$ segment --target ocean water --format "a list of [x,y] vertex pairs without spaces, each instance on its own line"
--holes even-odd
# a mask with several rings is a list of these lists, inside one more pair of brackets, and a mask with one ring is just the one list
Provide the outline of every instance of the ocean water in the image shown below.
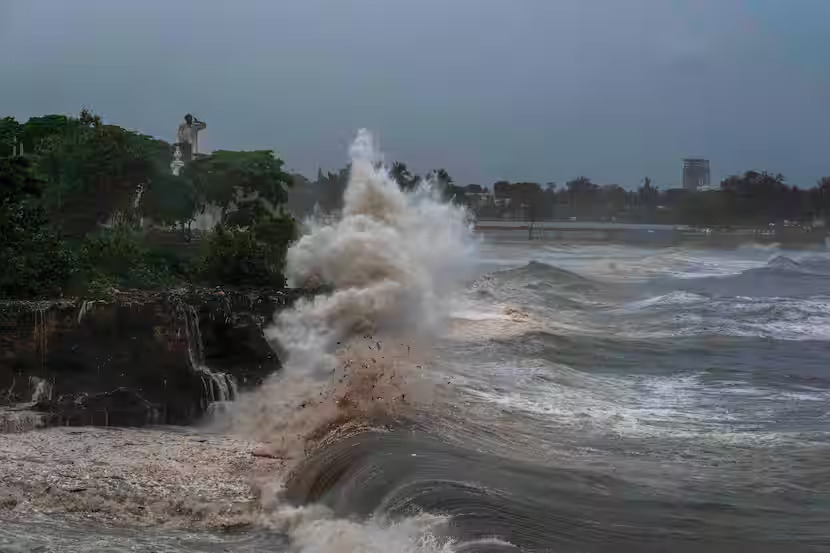
[[449,516],[447,533],[462,551],[830,551],[830,379],[827,342],[830,321],[830,258],[827,254],[749,248],[729,251],[649,250],[624,246],[596,246],[507,242],[482,245],[482,275],[471,282],[458,301],[449,332],[436,346],[429,376],[437,381],[433,409],[416,414],[406,427],[389,432],[362,434],[326,449],[310,465],[300,495],[305,500],[328,503],[342,516],[423,511]]
[[252,394],[239,397],[225,426],[213,428],[270,443],[291,469],[260,482],[261,507],[245,526],[230,532],[93,523],[58,515],[16,518],[0,525],[0,551],[336,551],[725,552],[830,552],[830,255],[823,251],[792,251],[756,246],[719,250],[544,242],[469,235],[462,213],[433,201],[427,191],[403,196],[376,165],[376,152],[364,135],[353,151],[354,169],[341,221],[317,226],[289,255],[290,274],[297,284],[325,281],[337,291],[279,316],[268,333],[288,360],[285,370]]

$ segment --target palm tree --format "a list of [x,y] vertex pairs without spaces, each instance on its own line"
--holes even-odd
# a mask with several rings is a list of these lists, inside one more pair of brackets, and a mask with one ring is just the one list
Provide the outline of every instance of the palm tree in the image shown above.
[[410,190],[414,188],[419,180],[417,176],[412,174],[405,163],[396,161],[392,165],[389,172],[390,176],[397,182],[401,189],[406,190]]

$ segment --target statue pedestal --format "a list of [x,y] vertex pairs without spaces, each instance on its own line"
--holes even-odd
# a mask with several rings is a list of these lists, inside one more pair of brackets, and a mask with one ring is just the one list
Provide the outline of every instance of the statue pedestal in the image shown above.
[[175,176],[178,176],[184,164],[182,160],[182,153],[180,145],[176,144],[173,156],[173,160],[170,165],[171,169],[171,173]]

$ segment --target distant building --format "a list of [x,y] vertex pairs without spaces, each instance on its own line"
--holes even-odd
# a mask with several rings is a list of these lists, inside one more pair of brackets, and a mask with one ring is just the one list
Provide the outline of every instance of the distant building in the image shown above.
[[697,158],[683,159],[683,169],[682,188],[686,190],[696,191],[702,188],[708,188],[710,183],[710,173],[709,160]]
[[493,193],[495,206],[500,207],[506,207],[510,205],[511,195],[511,189],[509,181],[497,181],[493,187]]
[[477,215],[492,209],[495,205],[494,196],[485,188],[477,184],[473,184],[463,187],[464,199],[466,205],[471,211]]

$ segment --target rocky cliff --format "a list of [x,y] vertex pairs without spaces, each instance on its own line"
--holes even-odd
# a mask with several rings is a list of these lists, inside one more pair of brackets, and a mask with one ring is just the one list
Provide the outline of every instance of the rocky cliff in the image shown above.
[[268,374],[280,368],[280,361],[264,339],[262,329],[277,311],[294,302],[303,292],[295,290],[275,291],[251,290],[193,290],[162,292],[119,292],[109,299],[93,301],[69,300],[33,302],[12,301],[0,302],[0,404],[7,414],[19,408],[43,413],[43,424],[78,425],[108,425],[189,424],[197,419],[217,403],[233,399],[240,389],[256,386]]

